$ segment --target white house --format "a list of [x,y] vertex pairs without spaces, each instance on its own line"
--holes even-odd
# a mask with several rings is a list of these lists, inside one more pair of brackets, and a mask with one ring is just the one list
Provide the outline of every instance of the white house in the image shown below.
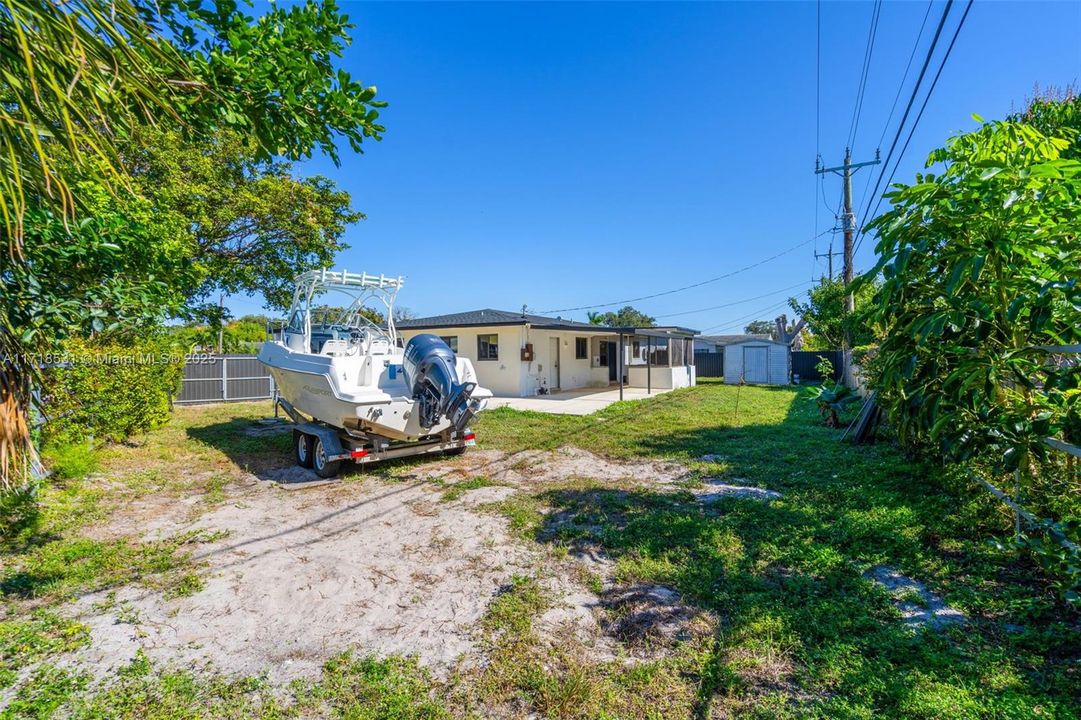
[[518,312],[485,309],[396,322],[399,334],[406,342],[419,333],[429,333],[441,336],[455,353],[472,361],[481,385],[490,389],[498,396],[513,397],[533,396],[542,391],[553,392],[592,387],[603,388],[619,384],[621,375],[625,386],[646,388],[669,389],[695,385],[693,342],[696,331],[679,327],[630,328],[598,326],[585,323]]
[[791,349],[787,343],[766,338],[752,338],[724,345],[724,382],[728,384],[737,384],[741,382],[752,384],[786,385],[790,383],[791,371]]

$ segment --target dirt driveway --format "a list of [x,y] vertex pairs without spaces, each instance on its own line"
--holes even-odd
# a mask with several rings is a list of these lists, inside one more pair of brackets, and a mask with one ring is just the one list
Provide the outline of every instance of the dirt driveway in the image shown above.
[[[191,521],[186,501],[133,507],[122,522],[143,526],[147,540],[196,529],[207,539],[193,552],[206,585],[189,596],[171,598],[135,585],[82,597],[71,610],[92,632],[92,643],[71,661],[100,675],[125,664],[140,650],[164,664],[200,665],[209,662],[225,673],[266,676],[274,685],[318,674],[325,659],[348,648],[361,653],[414,655],[438,676],[478,662],[478,623],[493,600],[519,576],[541,576],[554,602],[540,622],[552,633],[569,631],[596,651],[610,657],[622,651],[601,629],[599,592],[611,587],[610,564],[604,557],[564,555],[513,534],[504,515],[491,510],[523,488],[583,480],[665,487],[688,474],[680,464],[659,462],[616,463],[573,448],[553,451],[530,451],[509,455],[496,451],[474,451],[457,458],[438,458],[410,465],[392,481],[359,472],[333,484],[297,489],[280,479],[296,480],[297,468],[245,477],[216,509]],[[635,600],[672,605],[677,599],[671,592],[648,590]],[[580,568],[600,582],[586,588]]]

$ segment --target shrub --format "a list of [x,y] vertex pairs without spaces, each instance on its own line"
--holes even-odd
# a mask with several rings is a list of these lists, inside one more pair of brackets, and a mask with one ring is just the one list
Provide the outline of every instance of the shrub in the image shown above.
[[818,362],[814,365],[816,371],[823,380],[829,380],[833,378],[835,370],[831,361],[825,356],[820,355],[818,358]]
[[851,404],[859,399],[857,395],[852,390],[842,383],[832,383],[828,379],[820,385],[808,388],[808,398],[815,400],[825,424],[829,427],[837,428],[841,426],[840,414]]
[[53,477],[63,480],[78,479],[84,478],[98,468],[98,459],[92,446],[87,442],[81,443],[60,443],[45,449],[42,454],[42,458],[46,466],[51,472]]
[[99,441],[120,441],[134,434],[147,431],[161,425],[169,418],[172,397],[178,391],[184,361],[164,340],[157,337],[130,342],[73,340],[66,342],[61,360],[45,370],[43,405],[46,422],[41,436],[47,445],[78,443],[91,439]]
[[39,486],[35,481],[19,487],[0,490],[0,540],[6,541],[14,538],[25,530],[37,527],[40,514],[40,507],[38,501]]

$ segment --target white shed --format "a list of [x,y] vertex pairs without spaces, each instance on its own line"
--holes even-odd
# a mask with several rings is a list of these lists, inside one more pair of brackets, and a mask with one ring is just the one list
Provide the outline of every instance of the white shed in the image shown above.
[[768,339],[749,339],[725,345],[724,350],[724,380],[726,384],[738,384],[741,380],[748,384],[786,385],[790,383],[790,347],[785,343]]

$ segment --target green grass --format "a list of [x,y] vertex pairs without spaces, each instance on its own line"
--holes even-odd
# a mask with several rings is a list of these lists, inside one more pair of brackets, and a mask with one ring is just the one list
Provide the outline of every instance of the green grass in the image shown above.
[[435,693],[435,686],[429,674],[410,659],[396,656],[388,658],[358,657],[346,652],[325,662],[321,679],[315,682],[296,681],[288,693],[274,692],[263,677],[233,677],[155,666],[140,650],[134,659],[108,678],[106,683],[95,685],[87,675],[50,665],[40,666],[0,714],[0,720],[63,718],[72,720],[186,720],[193,718],[231,720],[329,717],[353,720],[443,720],[453,717]]
[[[783,500],[768,502],[732,498],[704,508],[688,495],[602,485],[541,489],[507,499],[491,508],[506,513],[513,527],[538,542],[600,547],[615,560],[618,581],[669,584],[694,604],[717,613],[724,629],[696,674],[702,693],[694,714],[702,717],[719,710],[771,717],[1077,717],[1081,701],[1081,625],[1076,614],[1057,601],[1046,579],[1024,559],[987,541],[1009,532],[1009,518],[993,501],[957,476],[908,461],[887,444],[857,447],[838,442],[838,432],[822,426],[812,405],[791,389],[737,388],[705,383],[696,388],[665,394],[650,402],[616,404],[592,417],[567,417],[499,410],[483,414],[475,426],[482,445],[509,450],[555,446],[571,438],[578,447],[615,457],[678,458],[704,474],[735,478],[784,493]],[[868,567],[886,563],[921,581],[971,617],[965,627],[915,635],[903,626],[887,593],[863,577]],[[774,677],[778,665],[784,666],[784,689],[778,693]],[[704,454],[720,455],[718,463],[697,460]],[[1005,632],[1007,624],[1026,627],[1024,633]]]
[[489,479],[481,476],[477,476],[470,479],[453,484],[443,491],[441,498],[441,502],[453,502],[463,497],[468,491],[491,486],[495,484]]
[[42,454],[42,459],[55,478],[64,480],[77,479],[82,479],[99,469],[100,464],[98,455],[88,442],[78,444],[64,444],[50,447],[45,449]]
[[17,671],[40,659],[73,650],[89,643],[89,633],[85,626],[42,609],[38,609],[20,618],[0,620],[0,687],[9,687],[17,677]]
[[[683,601],[715,617],[716,630],[684,640],[663,657],[631,664],[584,655],[574,641],[556,642],[538,632],[537,619],[555,604],[540,573],[520,577],[495,596],[477,630],[484,661],[441,682],[407,659],[343,655],[327,659],[321,679],[276,691],[265,680],[154,666],[144,657],[98,683],[50,662],[87,641],[85,630],[53,609],[74,594],[141,581],[171,596],[200,592],[202,579],[187,559],[187,545],[207,538],[181,537],[149,544],[128,538],[99,539],[86,531],[128,498],[202,492],[205,508],[223,500],[229,482],[246,471],[289,463],[289,435],[248,436],[240,432],[269,411],[265,403],[184,410],[139,446],[99,451],[100,472],[118,481],[109,486],[77,479],[47,488],[40,498],[40,524],[4,543],[0,577],[5,613],[0,624],[0,679],[34,667],[0,718],[400,718],[487,717],[598,718],[1077,718],[1081,704],[1081,619],[1059,601],[1048,579],[1025,557],[988,541],[1010,536],[1010,515],[956,471],[912,462],[887,443],[858,447],[838,442],[839,432],[823,427],[814,406],[791,388],[727,387],[708,381],[642,402],[616,404],[590,417],[560,416],[500,409],[481,414],[474,424],[481,446],[512,452],[571,444],[615,459],[678,459],[692,474],[669,490],[584,479],[532,487],[480,509],[504,515],[517,541],[553,551],[544,556],[573,564],[567,550],[599,548],[614,561],[615,582],[659,584],[678,589]],[[970,617],[965,626],[915,634],[905,627],[891,597],[863,574],[881,563],[919,580]],[[780,491],[779,501],[728,498],[705,506],[684,490],[702,477],[719,477]],[[448,503],[490,482],[478,477],[441,489]],[[570,576],[598,595],[605,589],[601,578],[584,571]],[[426,460],[390,465],[375,476],[392,478]]]

